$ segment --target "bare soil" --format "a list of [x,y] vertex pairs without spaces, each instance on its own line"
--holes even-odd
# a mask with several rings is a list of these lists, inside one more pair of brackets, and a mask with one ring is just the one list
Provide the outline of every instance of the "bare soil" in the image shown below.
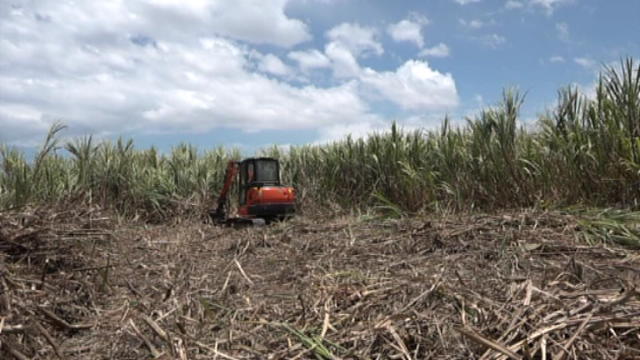
[[346,217],[327,219],[300,218],[266,227],[237,229],[213,226],[196,220],[168,225],[154,225],[122,220],[98,209],[84,208],[64,211],[48,209],[0,213],[0,359],[324,359],[640,359],[640,252],[603,244],[592,246],[583,241],[576,218],[562,213],[525,211],[496,214],[386,220]]

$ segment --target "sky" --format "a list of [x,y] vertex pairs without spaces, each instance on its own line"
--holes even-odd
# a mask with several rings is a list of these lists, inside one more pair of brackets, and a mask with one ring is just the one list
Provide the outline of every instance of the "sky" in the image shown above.
[[317,144],[388,128],[395,121],[405,128],[438,128],[446,114],[458,122],[499,101],[504,88],[516,87],[527,94],[521,121],[530,122],[553,105],[558,88],[572,84],[591,92],[600,68],[626,57],[640,58],[640,0],[424,0],[420,1],[310,0],[126,0],[77,1],[59,0],[1,0],[0,5],[0,143],[29,148],[39,144],[53,122],[64,122],[66,137],[90,135],[104,139],[130,136],[141,148],[154,145],[164,150],[184,141],[208,148],[220,145],[235,146],[249,153],[270,145]]

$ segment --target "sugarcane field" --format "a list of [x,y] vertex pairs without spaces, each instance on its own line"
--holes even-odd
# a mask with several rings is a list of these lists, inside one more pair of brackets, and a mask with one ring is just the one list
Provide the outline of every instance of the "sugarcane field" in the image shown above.
[[156,360],[241,359],[443,359],[514,360],[640,359],[640,48],[635,33],[640,2],[622,1],[610,5],[592,0],[523,0],[495,3],[476,0],[384,2],[353,0],[214,1],[32,2],[18,0],[0,9],[0,261],[0,359],[152,359]]
[[501,212],[497,214],[406,218],[384,221],[342,215],[323,222],[302,217],[261,229],[213,228],[195,219],[170,225],[150,225],[123,221],[94,207],[79,209],[37,209],[2,214],[3,290],[2,352],[9,358],[179,359],[344,358],[540,358],[546,354],[568,358],[637,358],[640,305],[637,292],[640,259],[638,252],[598,238],[599,227],[568,213],[541,211]]

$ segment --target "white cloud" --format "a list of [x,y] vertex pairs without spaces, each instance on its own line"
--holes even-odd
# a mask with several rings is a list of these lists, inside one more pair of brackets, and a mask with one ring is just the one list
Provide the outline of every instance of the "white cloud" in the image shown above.
[[505,43],[506,43],[506,39],[504,36],[500,35],[493,33],[495,34],[491,34],[476,38],[480,43],[486,46],[494,49],[500,46]]
[[510,9],[516,9],[523,8],[524,6],[524,5],[521,1],[513,0],[508,0],[505,4],[505,8]]
[[[441,129],[444,119],[447,114],[441,113],[434,113],[430,114],[423,114],[413,115],[406,117],[398,119],[397,123],[401,129],[408,131],[425,130],[434,130]],[[455,128],[458,122],[454,119],[449,118],[449,125]]]
[[569,42],[570,36],[568,23],[557,23],[556,26],[556,31],[559,39],[564,42]]
[[367,56],[371,54],[380,55],[384,52],[382,45],[377,39],[377,32],[374,28],[368,27],[364,27],[354,23],[343,23],[329,30],[326,35],[329,40],[334,43],[339,43],[343,47],[350,51],[355,57],[363,56]]
[[337,124],[321,129],[318,144],[322,144],[342,140],[347,136],[351,136],[354,139],[366,138],[367,136],[376,131],[383,131],[387,126],[386,122],[378,121],[374,120],[361,122],[352,124]]
[[429,21],[424,17],[414,17],[414,19],[404,19],[397,23],[389,25],[387,29],[388,34],[392,37],[392,39],[398,42],[406,41],[415,43],[421,49],[424,45],[424,40],[421,31],[423,26],[428,24]]
[[[367,103],[359,93],[359,80],[353,79],[328,87],[291,85],[279,79],[266,76],[256,70],[282,75],[292,70],[273,54],[261,55],[248,46],[212,33],[202,35],[202,29],[188,25],[181,29],[167,29],[178,23],[208,21],[199,18],[216,16],[197,12],[209,3],[192,2],[171,12],[166,9],[174,3],[165,1],[158,3],[125,3],[137,9],[132,10],[120,2],[84,2],[72,7],[63,2],[39,2],[35,8],[15,8],[13,12],[0,12],[0,54],[0,116],[0,142],[23,142],[40,138],[54,120],[61,120],[70,126],[70,135],[81,133],[110,134],[128,132],[200,132],[222,127],[245,130],[278,129],[317,129],[334,125],[376,121],[379,117],[371,112]],[[95,4],[99,9],[90,9],[87,4]],[[274,35],[274,44],[283,40]]]
[[[391,124],[388,122],[373,121],[371,122],[364,122],[356,124],[344,125],[335,125],[322,130],[320,139],[317,143],[321,144],[344,139],[348,134],[353,139],[367,138],[373,133],[390,133]],[[394,120],[399,129],[408,132],[440,129],[446,114],[444,113],[420,113],[418,114],[413,114],[396,118]],[[463,119],[455,119],[449,118],[449,125],[454,128],[464,125]],[[469,116],[475,115],[478,110],[471,112]]]
[[586,57],[576,57],[578,58],[574,58],[574,62],[579,65],[586,69],[592,69],[596,68],[597,64],[593,59]]
[[[335,77],[345,79],[354,79],[359,81],[361,85],[361,91],[365,94],[374,94],[388,100],[406,110],[434,111],[454,107],[459,103],[455,83],[451,74],[443,74],[430,68],[427,62],[413,60],[405,62],[401,67],[394,71],[379,72],[370,68],[361,68],[358,62],[358,55],[367,50],[375,50],[378,44],[374,39],[375,32],[371,29],[367,29],[348,24],[342,24],[328,32],[328,37],[332,40],[325,47],[325,54],[331,61],[331,65]],[[443,47],[433,51],[434,54],[443,55]],[[344,39],[349,29],[355,36]]]
[[547,15],[551,15],[554,11],[557,6],[568,3],[574,1],[572,0],[530,0],[530,5],[535,6],[541,7],[545,9],[547,13]]
[[315,49],[304,51],[293,51],[288,53],[287,57],[297,62],[299,67],[304,71],[308,71],[309,69],[329,67],[330,63],[329,59],[321,52]]
[[[307,25],[300,20],[287,17],[284,11],[287,0],[273,0],[269,1],[255,0],[215,1],[197,0],[193,1],[171,0],[151,0],[147,1],[133,1],[109,3],[112,8],[123,7],[127,13],[117,15],[126,16],[125,20],[128,24],[134,22],[144,26],[149,26],[180,35],[191,35],[208,36],[212,33],[254,43],[265,43],[288,47],[309,40],[311,36]],[[87,2],[90,6],[94,6],[93,2]]]
[[258,66],[259,70],[276,75],[284,76],[289,75],[291,71],[288,66],[281,61],[278,57],[272,54],[268,54],[261,57],[260,62]]
[[525,5],[531,8],[540,8],[544,10],[550,17],[558,6],[570,3],[575,2],[575,0],[527,0],[525,4],[525,0],[508,0],[505,4],[505,9],[521,9],[525,7]]
[[359,77],[361,70],[355,56],[351,52],[351,51],[342,44],[337,42],[330,42],[325,47],[325,54],[331,61],[334,76],[340,78]]
[[418,56],[423,57],[447,57],[450,55],[450,51],[449,47],[445,44],[444,43],[440,43],[430,48],[426,48],[419,52]]
[[468,21],[463,19],[459,19],[460,24],[466,27],[468,27],[474,29],[479,29],[487,25],[486,23],[481,20],[477,19],[473,19]]
[[549,58],[549,61],[552,63],[564,63],[565,61],[564,57],[560,56],[553,56]]
[[455,107],[459,103],[455,83],[451,74],[443,74],[430,68],[426,62],[413,60],[409,60],[394,72],[377,72],[368,68],[364,69],[361,80],[364,84],[370,86],[386,98],[405,109],[414,110],[440,110]]
[[[23,79],[8,78],[23,85],[30,102],[46,102],[38,106],[39,111],[61,118],[75,127],[85,128],[89,127],[113,131],[123,130],[162,131],[180,130],[185,131],[204,131],[220,126],[239,128],[249,127],[255,130],[285,127],[294,128],[309,128],[369,116],[367,105],[359,97],[354,82],[326,89],[309,86],[300,88],[247,71],[249,54],[224,39],[210,40],[199,48],[188,48],[182,45],[162,44],[167,50],[149,54],[137,65],[146,70],[127,71],[120,76],[87,75],[77,79],[70,78],[50,79],[51,85],[35,84]],[[59,61],[92,62],[99,68],[104,65],[99,57],[78,58],[61,56]],[[271,72],[279,72],[278,66],[266,65]],[[277,58],[267,55],[261,59],[273,60]],[[266,63],[261,60],[259,68]]]
[[[238,6],[247,12],[247,19],[241,19],[227,2],[192,1],[179,6],[178,1],[150,0],[122,2],[81,2],[73,6],[65,2],[43,1],[32,7],[14,7],[12,11],[0,13],[0,94],[0,142],[39,140],[53,120],[62,120],[70,126],[70,134],[167,133],[203,132],[222,127],[250,131],[269,129],[315,129],[326,137],[349,128],[356,132],[381,126],[386,120],[372,112],[370,103],[384,99],[407,111],[436,112],[458,105],[458,97],[453,75],[434,70],[424,61],[408,61],[396,70],[381,72],[361,66],[357,61],[363,57],[382,54],[384,50],[374,29],[354,24],[341,24],[329,31],[324,52],[314,49],[289,52],[286,57],[296,62],[301,71],[329,66],[336,77],[325,87],[312,85],[295,86],[285,81],[295,76],[295,70],[283,62],[277,51],[263,54],[252,48],[253,42],[287,46],[309,38],[304,23],[284,16],[284,1],[266,3],[241,0]],[[449,49],[443,44],[427,50],[426,56],[442,56]],[[259,24],[250,23],[259,10],[263,13]]]
[[574,83],[572,85],[577,87],[580,93],[584,95],[588,98],[594,101],[597,97],[598,88],[598,84],[597,80],[587,84]]
[[472,3],[477,3],[481,1],[482,0],[453,0],[460,5],[466,5]]
[[[44,134],[48,129],[52,120],[47,118],[44,114],[33,107],[25,104],[0,102],[0,125],[4,129],[0,136],[0,144],[6,141],[9,145],[36,146],[40,138],[34,138],[33,134]],[[3,84],[5,79],[0,79]],[[3,89],[5,86],[0,85]]]

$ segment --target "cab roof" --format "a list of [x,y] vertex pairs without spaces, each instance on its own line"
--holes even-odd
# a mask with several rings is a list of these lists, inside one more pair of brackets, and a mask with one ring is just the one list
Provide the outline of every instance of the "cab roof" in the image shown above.
[[241,163],[243,163],[251,161],[278,161],[277,159],[269,157],[253,157],[251,158],[247,158],[242,160]]

